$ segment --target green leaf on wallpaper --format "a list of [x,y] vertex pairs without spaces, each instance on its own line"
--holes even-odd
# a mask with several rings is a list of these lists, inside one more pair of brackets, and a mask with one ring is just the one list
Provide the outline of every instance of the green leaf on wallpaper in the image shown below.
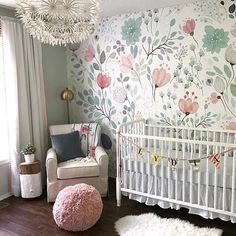
[[175,42],[173,41],[169,41],[168,40],[167,45],[171,46],[175,44]]
[[142,38],[142,42],[143,44],[146,40],[146,36]]
[[112,115],[116,114],[116,110],[112,110],[111,115]]
[[101,105],[102,107],[105,103],[105,101],[104,97],[101,101]]
[[147,71],[150,75],[151,74],[151,70],[149,66],[147,67]]
[[214,66],[213,67],[214,69],[218,74],[223,75],[223,73],[218,67]]
[[176,36],[177,32],[172,32],[170,36],[170,38],[172,38]]
[[165,42],[167,37],[168,36],[163,36],[161,40],[161,43]]
[[89,86],[89,87],[93,87],[93,84],[91,79],[88,79],[87,82]]
[[230,90],[233,96],[236,97],[236,84],[231,84],[230,86]]
[[94,103],[95,105],[99,105],[99,98],[96,96],[94,96]]
[[180,40],[184,39],[184,36],[178,36],[177,39]]
[[83,71],[79,71],[78,76],[81,76],[83,73]]
[[110,58],[113,59],[116,57],[116,52],[114,52],[110,54]]
[[81,101],[77,101],[76,104],[80,106],[84,103]]
[[93,65],[90,65],[90,70],[93,74],[94,72],[94,70]]
[[175,25],[176,21],[177,20],[173,19],[170,21],[170,25],[171,27]]
[[95,112],[94,114],[94,118],[95,117],[99,118],[102,114],[99,112]]
[[84,97],[82,93],[80,92],[77,93],[80,99],[84,100]]
[[158,37],[159,33],[158,29],[155,33],[155,36]]
[[108,104],[111,108],[112,103],[110,99],[106,100],[108,101]]
[[89,72],[89,76],[91,80],[94,80],[94,74],[90,73]]
[[93,101],[92,97],[89,96],[88,98],[88,102],[92,105],[94,105],[94,99]]
[[127,76],[123,78],[123,82],[127,82],[129,79],[129,77]]
[[122,123],[126,123],[128,119],[126,115],[125,117],[123,117]]
[[77,69],[78,68],[80,67],[80,64],[78,63],[73,66],[73,67]]
[[88,96],[88,92],[89,91],[85,90],[83,92],[85,96]]
[[163,56],[160,54],[157,55],[160,60],[163,60]]
[[103,64],[105,62],[106,58],[105,52],[103,50],[100,56],[100,63]]
[[166,52],[169,53],[173,53],[173,52],[170,48],[166,48]]
[[90,110],[84,109],[84,113],[88,113],[89,111]]
[[214,76],[215,74],[215,72],[209,71],[207,71],[206,74],[210,76]]
[[100,49],[100,45],[98,43],[97,48],[97,53],[100,54],[101,50]]
[[213,60],[217,62],[219,61],[219,58],[217,57],[213,57]]
[[233,108],[236,108],[236,102],[235,98],[231,98],[230,101]]
[[122,81],[118,76],[117,78],[118,82],[122,82]]
[[88,119],[91,119],[93,115],[93,113],[91,113],[88,115]]
[[153,44],[153,47],[156,47],[158,45],[159,41],[159,39],[156,39]]
[[93,63],[93,67],[95,70],[99,70],[99,65],[97,63]]
[[165,55],[165,51],[162,47],[160,50],[161,54]]
[[152,41],[151,37],[149,35],[148,40],[148,44],[150,45]]
[[230,78],[231,78],[232,73],[230,69],[227,65],[224,65],[224,71],[227,77]]
[[115,122],[111,120],[112,121],[110,121],[113,128],[116,129],[117,127],[116,123]]

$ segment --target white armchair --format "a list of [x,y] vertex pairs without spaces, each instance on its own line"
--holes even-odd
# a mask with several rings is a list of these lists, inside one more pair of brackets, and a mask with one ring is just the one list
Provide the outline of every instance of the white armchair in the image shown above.
[[83,138],[81,142],[82,149],[86,156],[89,154],[89,148],[92,144],[95,148],[94,158],[77,158],[59,163],[56,152],[53,148],[50,148],[47,153],[46,162],[47,184],[47,198],[48,202],[53,202],[60,190],[67,186],[72,185],[79,183],[84,183],[89,184],[95,187],[100,193],[102,197],[107,196],[108,188],[108,156],[104,150],[99,144],[100,137],[101,131],[100,126],[96,123],[83,123],[77,124],[56,125],[48,127],[51,135],[55,135],[69,133],[78,130],[80,133],[80,137]]

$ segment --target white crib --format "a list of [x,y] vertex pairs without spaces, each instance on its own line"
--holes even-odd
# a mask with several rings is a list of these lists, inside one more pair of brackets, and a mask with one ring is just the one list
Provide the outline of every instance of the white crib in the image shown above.
[[144,202],[148,205],[153,205],[157,204],[164,208],[173,208],[178,209],[182,207],[188,208],[190,213],[198,214],[206,218],[214,218],[218,217],[224,220],[229,220],[234,224],[236,221],[236,132],[227,130],[213,130],[185,127],[159,126],[150,120],[142,120],[138,121],[133,121],[123,124],[118,128],[117,135],[117,165],[116,190],[117,206],[121,206],[121,194],[125,195],[140,202]]

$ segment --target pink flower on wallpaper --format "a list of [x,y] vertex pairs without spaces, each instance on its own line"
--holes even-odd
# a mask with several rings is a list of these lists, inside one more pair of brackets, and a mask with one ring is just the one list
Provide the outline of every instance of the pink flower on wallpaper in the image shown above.
[[227,130],[236,130],[236,122],[231,121],[226,127]]
[[83,134],[88,134],[90,131],[89,127],[83,126],[80,128],[80,132]]
[[221,98],[216,92],[212,92],[214,93],[211,93],[210,100],[213,104],[216,104],[219,100]]
[[111,77],[110,77],[106,74],[99,73],[97,76],[97,79],[96,79],[98,86],[102,89],[109,87],[111,83]]
[[95,55],[95,51],[94,47],[90,44],[88,47],[88,48],[85,52],[85,60],[88,62],[90,62],[94,59]]
[[198,98],[195,95],[194,97],[194,92],[193,92],[191,97],[189,96],[189,92],[186,92],[186,96],[185,94],[184,99],[180,99],[179,102],[179,107],[180,111],[184,113],[186,116],[190,114],[193,114],[197,112],[199,108],[199,104],[194,100]]
[[170,73],[167,73],[167,69],[163,67],[159,68],[161,69],[157,69],[157,68],[153,70],[152,76],[153,82],[155,86],[155,88],[157,88],[161,87],[165,85],[170,81],[171,75]]
[[133,70],[133,66],[134,60],[133,56],[131,54],[127,56],[121,56],[121,60],[120,67],[121,72],[126,73],[130,71],[131,70]]
[[183,26],[183,31],[187,34],[191,34],[189,35],[193,36],[195,28],[195,20],[193,19],[189,20],[187,20]]

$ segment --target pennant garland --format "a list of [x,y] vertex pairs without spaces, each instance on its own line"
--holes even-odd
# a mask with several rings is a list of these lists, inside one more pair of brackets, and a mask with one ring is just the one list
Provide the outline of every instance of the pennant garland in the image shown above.
[[175,158],[168,158],[168,160],[170,164],[173,171],[175,171],[177,166],[179,162],[179,160]]
[[208,156],[208,158],[213,164],[216,168],[219,168],[220,166],[220,155],[218,152],[217,154],[213,154]]
[[[151,155],[152,163],[155,166],[160,165],[161,160],[164,159],[168,159],[168,161],[170,164],[173,171],[177,169],[176,168],[178,165],[179,161],[188,161],[189,165],[192,166],[193,170],[199,171],[200,167],[201,160],[205,159],[209,159],[215,167],[215,168],[219,169],[220,167],[220,156],[228,152],[232,151],[236,149],[236,147],[231,148],[220,153],[214,154],[208,155],[210,156],[195,159],[175,158],[173,158],[162,156],[157,153],[153,153],[149,151],[144,148],[141,148],[139,145],[132,141],[128,139],[129,143],[130,142],[137,147],[138,147],[138,153],[137,153],[139,157],[143,157],[145,153],[147,153]],[[120,134],[119,135],[124,138],[126,138]]]
[[160,163],[161,159],[162,159],[160,155],[156,153],[152,153],[151,155],[152,163],[154,166],[160,165]]
[[190,159],[192,160],[188,160],[189,164],[192,166],[193,170],[194,170],[198,171],[200,168],[200,163],[201,159]]

